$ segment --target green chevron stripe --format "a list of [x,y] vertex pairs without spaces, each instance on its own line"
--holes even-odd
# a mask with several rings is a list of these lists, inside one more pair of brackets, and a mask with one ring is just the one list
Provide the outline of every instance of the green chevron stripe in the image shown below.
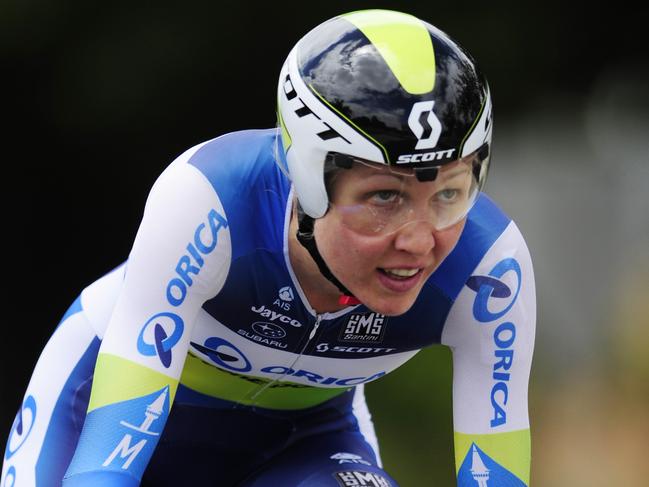
[[144,396],[160,390],[167,386],[169,387],[171,405],[176,392],[178,380],[126,359],[110,354],[100,353],[96,363],[90,400],[88,407],[88,412],[104,406]]
[[311,387],[285,382],[280,383],[266,389],[258,396],[254,395],[271,382],[267,379],[255,377],[249,377],[227,372],[205,363],[200,359],[188,353],[181,379],[183,385],[197,392],[213,397],[247,405],[253,405],[266,408],[286,410],[307,408],[324,402],[329,399],[345,392],[349,388],[321,388]]
[[430,35],[424,24],[416,17],[403,13],[386,10],[363,10],[349,13],[341,16],[357,27],[370,41],[377,49],[405,90],[412,94],[424,94],[433,90],[435,82],[435,55]]
[[291,137],[286,127],[285,123],[281,114],[281,110],[277,109],[277,116],[278,120],[281,130],[282,143],[285,151],[291,146],[292,142]]

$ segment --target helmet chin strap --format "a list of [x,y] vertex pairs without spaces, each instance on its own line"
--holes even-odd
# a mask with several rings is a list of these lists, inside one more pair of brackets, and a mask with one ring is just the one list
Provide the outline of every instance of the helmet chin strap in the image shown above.
[[311,217],[302,211],[298,202],[298,224],[297,239],[309,253],[317,265],[319,270],[323,276],[331,282],[340,290],[342,294],[339,298],[339,304],[350,305],[361,304],[359,300],[334,276],[322,257],[318,249],[313,232],[315,220]]

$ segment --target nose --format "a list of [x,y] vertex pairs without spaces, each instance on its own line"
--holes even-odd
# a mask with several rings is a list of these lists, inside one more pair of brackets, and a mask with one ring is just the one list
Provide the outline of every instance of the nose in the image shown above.
[[410,253],[414,255],[427,255],[435,246],[434,226],[429,222],[423,221],[413,221],[405,224],[396,232],[394,243],[396,249]]

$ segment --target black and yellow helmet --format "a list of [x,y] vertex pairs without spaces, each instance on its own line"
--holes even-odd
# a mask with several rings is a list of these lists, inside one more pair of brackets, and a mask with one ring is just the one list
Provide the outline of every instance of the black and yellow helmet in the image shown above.
[[363,10],[341,15],[324,22],[306,34],[292,49],[283,66],[278,85],[278,116],[282,134],[280,155],[287,167],[303,211],[313,219],[325,215],[329,204],[324,179],[325,160],[342,156],[402,167],[411,167],[426,180],[425,171],[477,152],[479,165],[474,169],[480,188],[486,177],[492,125],[491,104],[488,84],[470,55],[446,34],[430,24],[408,14],[386,10]]

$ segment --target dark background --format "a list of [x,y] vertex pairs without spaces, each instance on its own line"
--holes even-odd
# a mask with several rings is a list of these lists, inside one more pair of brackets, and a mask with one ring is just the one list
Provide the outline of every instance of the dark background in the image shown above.
[[[491,84],[495,112],[494,173],[498,172],[499,124],[516,126],[519,119],[547,104],[560,105],[566,100],[581,100],[590,92],[602,73],[620,71],[645,74],[648,65],[647,12],[615,3],[602,8],[543,2],[522,7],[518,2],[269,2],[159,1],[154,3],[71,1],[3,1],[0,5],[0,64],[2,84],[4,192],[3,273],[5,305],[1,384],[0,436],[6,436],[39,353],[64,311],[86,285],[127,258],[149,188],[162,169],[188,147],[231,130],[275,126],[276,75],[294,42],[317,24],[339,13],[364,8],[392,8],[417,15],[447,32],[472,53]],[[425,472],[440,471],[432,477],[451,483],[450,365],[445,351],[415,359],[409,373],[384,378],[385,386],[368,387],[368,398],[377,405],[377,430],[390,438],[409,425],[423,429],[438,446],[421,448],[408,437],[384,446],[384,460],[395,469],[404,468],[398,450],[410,451],[409,461]],[[428,423],[407,413],[409,398],[389,397],[392,410],[384,406],[390,391],[410,388],[434,409]],[[435,370],[432,374],[413,372],[431,364]],[[418,380],[432,380],[424,387]]]

